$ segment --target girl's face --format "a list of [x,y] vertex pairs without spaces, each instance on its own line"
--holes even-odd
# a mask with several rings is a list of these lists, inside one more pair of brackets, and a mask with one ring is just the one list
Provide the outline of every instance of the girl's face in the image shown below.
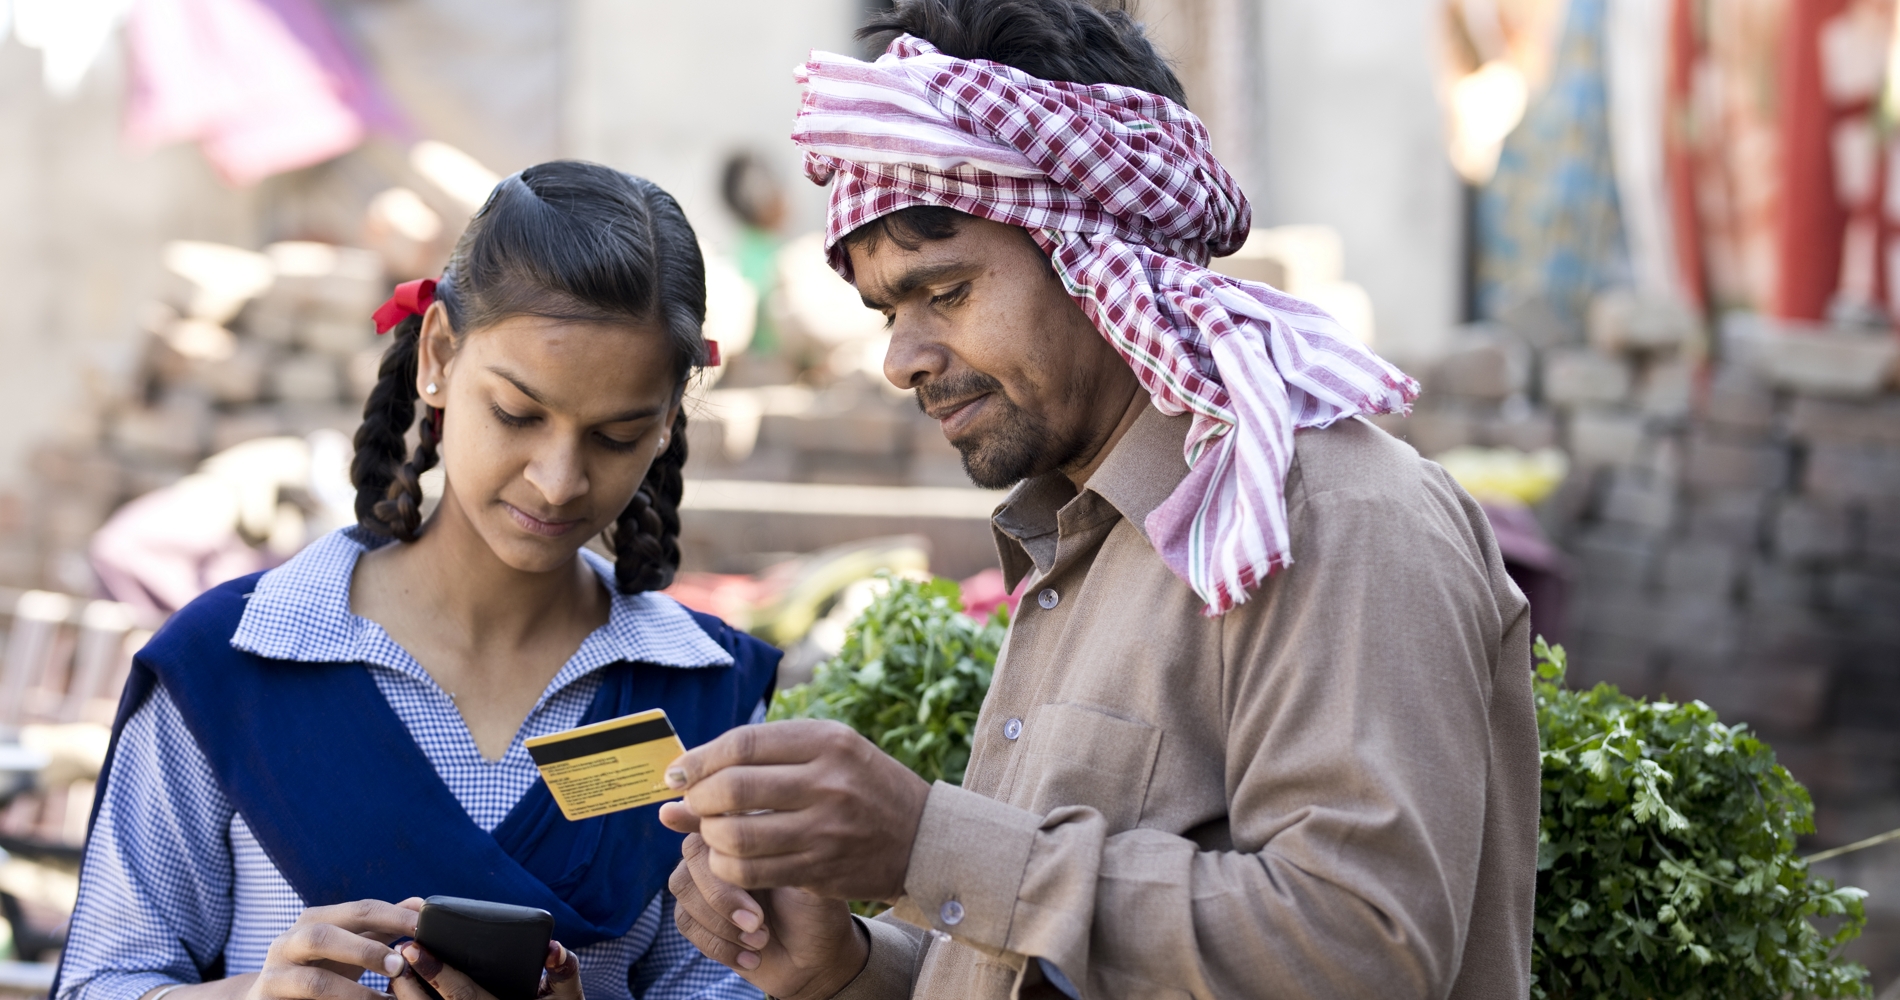
[[427,314],[421,336],[417,386],[421,403],[445,409],[440,453],[447,486],[436,520],[453,517],[468,523],[505,565],[523,572],[545,572],[564,567],[586,541],[614,522],[631,500],[653,461],[665,449],[679,405],[672,351],[660,326],[576,322],[520,315],[470,332],[456,346],[444,310],[438,305]]

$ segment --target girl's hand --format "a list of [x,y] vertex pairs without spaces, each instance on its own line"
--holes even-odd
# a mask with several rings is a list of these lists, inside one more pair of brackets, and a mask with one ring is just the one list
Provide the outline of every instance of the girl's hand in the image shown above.
[[[397,1000],[434,1000],[420,984],[418,977],[432,987],[442,1000],[494,1000],[493,996],[462,973],[445,965],[418,944],[409,941],[400,948],[409,968],[390,984]],[[547,1000],[583,1000],[578,961],[575,955],[557,942],[550,942],[544,966],[544,976],[538,996]]]
[[405,961],[387,942],[414,934],[420,899],[412,907],[375,900],[361,901],[306,909],[295,924],[271,944],[264,964],[244,996],[249,1000],[381,1000],[385,995],[355,981],[366,970],[393,977],[402,973]]

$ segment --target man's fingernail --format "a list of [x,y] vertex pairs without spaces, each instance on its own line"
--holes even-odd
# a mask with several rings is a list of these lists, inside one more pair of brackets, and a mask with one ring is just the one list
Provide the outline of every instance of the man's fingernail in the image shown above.
[[688,783],[687,775],[683,768],[669,768],[665,774],[665,781],[669,788],[675,790],[684,789]]
[[759,949],[763,948],[769,939],[769,935],[762,930],[742,934],[740,938],[741,942],[750,948]]
[[741,951],[738,956],[737,962],[744,969],[748,971],[756,969],[760,963],[760,957],[755,953],[748,951]]
[[400,975],[404,967],[403,957],[391,951],[384,959],[383,965],[389,978],[395,978]]
[[741,909],[734,912],[732,917],[733,923],[743,931],[756,931],[762,925],[759,916],[750,910]]

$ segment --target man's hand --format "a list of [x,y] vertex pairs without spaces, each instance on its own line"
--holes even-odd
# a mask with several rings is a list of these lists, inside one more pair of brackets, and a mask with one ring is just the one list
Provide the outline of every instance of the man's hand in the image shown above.
[[669,889],[676,898],[675,919],[681,934],[708,956],[732,969],[770,996],[790,1000],[823,1000],[836,994],[860,973],[869,955],[868,943],[843,901],[827,899],[793,887],[760,891],[758,898],[712,875],[708,863],[710,852],[699,834],[691,834],[684,843],[684,858],[669,880]]
[[677,758],[665,773],[668,786],[687,791],[684,801],[664,804],[659,818],[673,830],[700,833],[709,851],[708,869],[717,879],[744,888],[801,887],[826,898],[892,900],[902,894],[910,853],[929,792],[929,784],[849,728],[833,721],[798,720],[739,727]]

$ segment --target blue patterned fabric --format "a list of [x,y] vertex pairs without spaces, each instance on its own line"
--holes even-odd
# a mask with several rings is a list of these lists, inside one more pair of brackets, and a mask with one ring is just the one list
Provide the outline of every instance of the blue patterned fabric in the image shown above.
[[[270,942],[293,923],[305,904],[233,804],[174,698],[161,684],[123,722],[96,815],[62,968],[59,1000],[132,1000],[157,985],[197,981],[208,972],[241,973],[260,969]],[[278,660],[363,663],[376,688],[449,792],[479,829],[494,833],[539,779],[522,741],[579,724],[600,692],[603,668],[629,661],[689,669],[730,664],[733,657],[683,608],[664,595],[615,595],[608,623],[592,633],[552,680],[500,761],[482,759],[449,694],[375,623],[350,613],[347,591],[356,560],[373,541],[349,529],[332,534],[257,582],[229,644],[237,649]],[[756,997],[758,992],[687,944],[672,924],[671,897],[662,892],[641,911],[626,934],[577,948],[589,1000],[620,998]],[[612,593],[612,566],[589,552],[582,553]],[[380,990],[386,982],[368,973],[362,981]]]
[[1612,160],[1606,84],[1605,27],[1607,0],[1571,0],[1546,91],[1534,97],[1522,122],[1504,141],[1496,175],[1481,191],[1478,204],[1479,306],[1485,318],[1507,318],[1518,308],[1539,301],[1571,332],[1581,333],[1591,296],[1603,288],[1629,282],[1630,273]]

